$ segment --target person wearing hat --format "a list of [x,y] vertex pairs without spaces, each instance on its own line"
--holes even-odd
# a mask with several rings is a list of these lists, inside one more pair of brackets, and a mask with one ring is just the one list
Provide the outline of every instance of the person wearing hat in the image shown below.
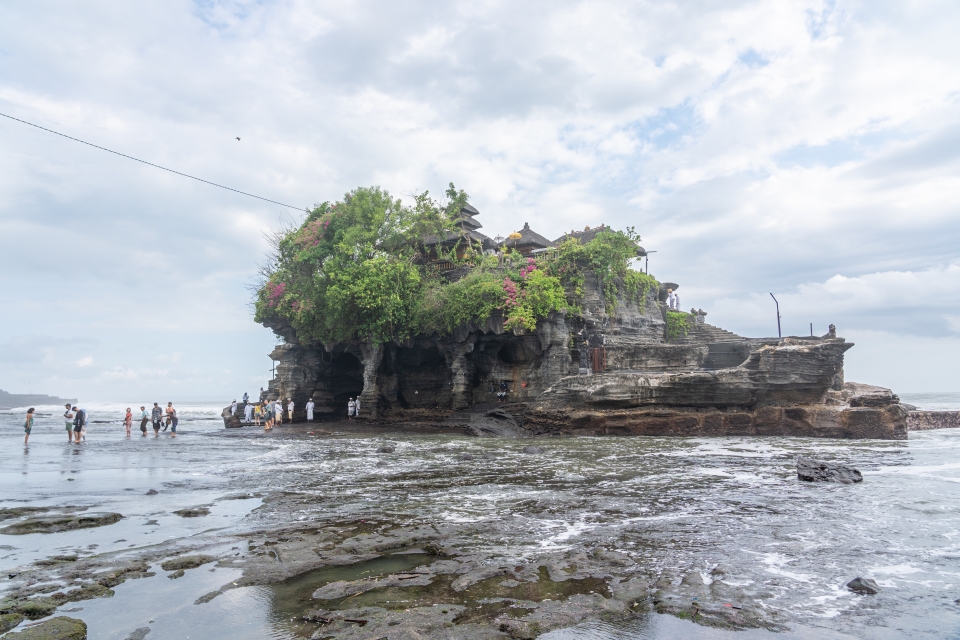
[[313,412],[315,407],[315,403],[311,397],[306,404],[306,409],[307,419],[308,423],[313,421]]

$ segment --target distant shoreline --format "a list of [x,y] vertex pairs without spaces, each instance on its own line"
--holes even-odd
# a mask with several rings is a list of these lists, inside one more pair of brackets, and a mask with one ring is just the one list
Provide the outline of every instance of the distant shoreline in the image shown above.
[[0,409],[11,409],[31,405],[51,405],[71,403],[76,403],[77,399],[62,398],[41,394],[13,394],[0,390]]

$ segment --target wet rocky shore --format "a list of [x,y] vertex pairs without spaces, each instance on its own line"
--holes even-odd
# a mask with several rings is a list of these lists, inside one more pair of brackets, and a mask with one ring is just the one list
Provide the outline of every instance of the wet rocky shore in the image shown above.
[[[897,637],[893,630],[908,628],[919,637],[941,637],[935,629],[960,623],[960,607],[947,596],[958,564],[947,540],[959,518],[953,513],[956,431],[929,432],[909,441],[821,441],[791,438],[473,438],[425,427],[407,428],[335,423],[278,427],[271,435],[250,429],[197,431],[173,440],[119,442],[117,452],[68,449],[4,479],[10,485],[34,474],[37,494],[21,491],[22,504],[3,503],[0,537],[5,552],[2,611],[4,628],[65,617],[84,621],[92,638],[168,638],[177,629],[193,629],[207,638],[532,638],[600,624],[608,638],[659,637],[633,634],[631,626],[665,615],[689,628],[689,638],[748,629],[749,636],[859,637]],[[801,455],[853,466],[864,473],[858,484],[809,483],[798,480],[796,461]],[[119,489],[92,478],[98,467],[120,464],[131,449],[151,447],[159,463]],[[856,576],[875,579],[881,592],[865,596],[844,586]],[[57,493],[80,482],[83,494]]]

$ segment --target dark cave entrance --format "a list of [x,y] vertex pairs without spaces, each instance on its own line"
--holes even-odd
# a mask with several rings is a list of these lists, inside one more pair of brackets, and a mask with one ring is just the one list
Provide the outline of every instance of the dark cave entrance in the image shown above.
[[328,370],[329,387],[332,398],[332,405],[333,415],[346,418],[348,401],[359,396],[363,390],[363,366],[359,359],[351,353],[343,352],[333,357]]
[[402,408],[421,407],[445,407],[449,405],[451,392],[450,375],[446,360],[435,344],[416,343],[411,347],[397,348],[390,365],[391,372],[398,374],[397,402]]

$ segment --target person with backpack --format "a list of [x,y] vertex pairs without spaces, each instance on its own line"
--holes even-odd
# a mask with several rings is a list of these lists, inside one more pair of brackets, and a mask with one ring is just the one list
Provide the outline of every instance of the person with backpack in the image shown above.
[[75,415],[73,424],[74,442],[79,444],[81,440],[81,436],[85,436],[84,432],[87,420],[86,411],[78,406],[75,409]]

